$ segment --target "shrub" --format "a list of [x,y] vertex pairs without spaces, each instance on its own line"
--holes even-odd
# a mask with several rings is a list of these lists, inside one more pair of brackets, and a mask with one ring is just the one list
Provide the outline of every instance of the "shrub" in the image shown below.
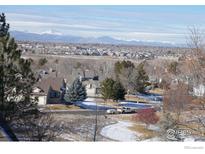
[[159,118],[156,114],[156,113],[155,109],[151,108],[146,108],[148,109],[143,109],[139,110],[137,114],[135,115],[134,119],[138,121],[140,121],[146,124],[147,126],[151,124],[156,124],[159,120]]

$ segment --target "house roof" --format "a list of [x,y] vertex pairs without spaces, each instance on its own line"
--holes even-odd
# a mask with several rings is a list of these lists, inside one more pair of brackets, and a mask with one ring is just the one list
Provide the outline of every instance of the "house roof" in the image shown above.
[[39,82],[35,84],[35,87],[37,87],[43,90],[44,93],[47,93],[50,87],[54,90],[59,91],[60,91],[61,88],[63,84],[64,80],[63,78],[57,77],[47,77],[49,78],[44,78],[39,81]]

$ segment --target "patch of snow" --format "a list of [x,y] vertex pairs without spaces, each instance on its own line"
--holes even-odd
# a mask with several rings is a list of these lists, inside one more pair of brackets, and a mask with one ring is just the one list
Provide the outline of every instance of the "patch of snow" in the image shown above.
[[61,134],[60,137],[68,141],[75,141],[75,138],[74,140],[70,134]]
[[96,102],[85,101],[81,102],[81,103],[85,105],[89,105],[96,106]]
[[[82,104],[90,106],[96,106],[96,102],[95,102],[86,101],[82,102]],[[102,106],[103,107],[108,107],[104,105],[97,104],[98,107]]]
[[45,31],[40,34],[44,34],[57,35],[61,35],[63,34],[55,30],[51,29],[46,31]]
[[150,103],[162,103],[163,96],[156,94],[150,94],[152,93],[148,94],[142,94],[140,93],[136,95],[138,98],[144,99],[150,101]]
[[[75,103],[76,105],[82,108],[87,109],[96,110],[96,102],[90,101],[79,101]],[[100,110],[105,110],[113,108],[112,107],[101,104],[97,104],[97,109]]]
[[94,101],[95,99],[96,98],[91,98],[89,97],[84,100],[86,101]]
[[137,133],[133,131],[128,128],[129,127],[133,126],[133,123],[126,121],[119,121],[118,123],[106,126],[101,130],[101,135],[114,140],[119,141],[133,141],[140,140],[136,137],[139,135],[139,136],[142,134],[137,134]]
[[140,103],[129,101],[121,101],[118,103],[122,106],[127,107],[138,108],[136,109],[141,108],[149,108],[152,106],[150,104]]
[[140,103],[136,102],[137,103],[126,101],[120,101],[120,104],[126,104],[137,105],[141,106],[139,105],[146,106],[151,106],[149,105],[144,103]]

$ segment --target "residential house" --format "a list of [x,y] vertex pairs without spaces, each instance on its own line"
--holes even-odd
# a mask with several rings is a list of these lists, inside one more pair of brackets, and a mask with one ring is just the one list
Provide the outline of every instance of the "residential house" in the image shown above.
[[98,76],[93,76],[95,77],[88,77],[80,78],[82,81],[83,85],[85,85],[88,98],[89,97],[95,97],[100,95],[100,85]]
[[35,85],[33,91],[33,96],[39,97],[38,98],[38,105],[55,104],[65,103],[64,102],[64,96],[66,85],[65,79],[57,77],[47,77],[49,78],[44,78],[40,79],[40,81],[36,84]]

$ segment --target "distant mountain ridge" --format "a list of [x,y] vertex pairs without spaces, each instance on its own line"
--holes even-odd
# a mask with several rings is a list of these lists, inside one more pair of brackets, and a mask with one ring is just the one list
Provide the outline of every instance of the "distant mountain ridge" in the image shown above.
[[152,46],[171,47],[184,47],[184,45],[182,44],[174,44],[162,42],[140,41],[128,41],[116,39],[113,38],[108,36],[104,36],[96,38],[94,37],[90,37],[86,38],[77,36],[67,35],[61,35],[57,33],[56,34],[48,33],[44,33],[40,34],[27,32],[17,31],[10,31],[11,35],[17,40],[24,41],[30,41],[49,42],[53,42],[60,43],[58,42],[67,43],[87,43],[106,44],[112,44],[117,45],[121,44],[126,45],[135,45]]

